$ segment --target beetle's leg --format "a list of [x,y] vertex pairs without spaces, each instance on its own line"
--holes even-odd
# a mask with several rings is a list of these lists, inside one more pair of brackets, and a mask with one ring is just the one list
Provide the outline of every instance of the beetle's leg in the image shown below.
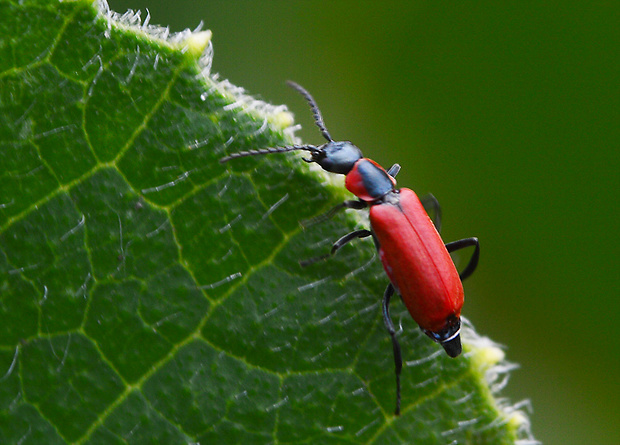
[[324,260],[332,256],[343,246],[353,240],[357,238],[364,238],[372,235],[372,231],[365,229],[360,229],[343,236],[334,243],[331,250],[329,254],[322,255],[308,260],[300,261],[300,266],[305,267],[316,262]]
[[334,243],[331,250],[330,255],[334,255],[341,247],[353,240],[357,238],[364,238],[372,235],[372,231],[365,229],[361,229],[350,233],[342,237]]
[[392,178],[395,178],[401,169],[401,166],[398,164],[393,164],[387,172]]
[[401,390],[400,383],[400,376],[402,369],[402,358],[400,346],[396,336],[396,332],[389,313],[389,306],[390,300],[394,292],[394,288],[391,282],[387,287],[384,294],[382,307],[383,309],[383,315],[384,323],[391,337],[393,348],[395,366],[396,382],[396,402],[395,415],[400,415]]
[[461,281],[467,278],[473,273],[477,266],[480,252],[480,248],[478,238],[474,237],[460,240],[445,244],[446,249],[450,252],[452,252],[466,247],[475,246],[474,252],[468,264],[465,268],[460,274]]
[[313,218],[306,220],[300,222],[301,226],[305,228],[311,226],[315,224],[321,223],[331,218],[340,211],[344,209],[350,209],[348,208],[359,210],[363,209],[367,207],[367,203],[361,200],[350,200],[342,203],[334,207],[323,214]]
[[434,218],[432,218],[434,224],[436,229],[439,233],[441,232],[442,218],[442,214],[441,207],[438,201],[435,196],[430,193],[420,198],[421,202],[428,214],[432,210]]

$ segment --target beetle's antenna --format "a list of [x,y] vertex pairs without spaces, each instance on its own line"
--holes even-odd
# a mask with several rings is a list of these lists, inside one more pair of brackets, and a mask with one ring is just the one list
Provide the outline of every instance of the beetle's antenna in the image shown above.
[[[287,146],[275,147],[256,149],[234,153],[224,157],[219,160],[220,163],[224,163],[230,160],[243,157],[261,155],[276,153],[282,153],[301,150],[308,151],[313,153],[318,153],[322,150],[313,145],[289,145]],[[309,162],[313,161],[307,160]]]
[[314,117],[315,123],[320,130],[324,138],[329,142],[333,142],[332,138],[325,126],[321,113],[316,102],[309,92],[302,87],[298,84],[290,80],[286,82],[288,85],[300,93],[306,100],[310,106]]

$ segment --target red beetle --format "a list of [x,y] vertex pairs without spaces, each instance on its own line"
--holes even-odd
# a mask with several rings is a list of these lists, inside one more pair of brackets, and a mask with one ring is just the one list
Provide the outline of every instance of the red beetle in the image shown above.
[[[326,171],[346,175],[345,187],[359,199],[345,202],[328,212],[325,217],[330,217],[338,210],[346,208],[362,209],[370,206],[369,216],[372,230],[361,229],[347,234],[335,242],[331,250],[332,255],[343,246],[354,239],[372,236],[374,240],[385,270],[390,280],[383,297],[383,318],[393,344],[397,390],[396,415],[400,414],[400,375],[402,368],[402,357],[394,326],[389,313],[389,304],[394,291],[398,292],[412,317],[426,335],[441,345],[450,357],[457,357],[462,351],[460,336],[460,314],[464,299],[462,281],[474,272],[478,262],[480,249],[478,239],[474,237],[444,244],[439,234],[440,212],[436,199],[431,195],[425,198],[425,204],[435,209],[436,221],[435,225],[428,215],[423,204],[414,192],[408,188],[396,189],[395,177],[401,168],[396,164],[387,171],[374,161],[363,157],[360,149],[348,141],[334,141],[325,127],[320,111],[311,95],[299,85],[289,82],[292,87],[302,94],[311,106],[316,124],[328,142],[318,147],[311,145],[296,145],[261,149],[235,153],[221,159],[220,162],[246,156],[302,150],[310,152],[312,157],[303,161],[317,163]],[[474,253],[465,269],[459,274],[448,253],[469,246],[475,247]]]

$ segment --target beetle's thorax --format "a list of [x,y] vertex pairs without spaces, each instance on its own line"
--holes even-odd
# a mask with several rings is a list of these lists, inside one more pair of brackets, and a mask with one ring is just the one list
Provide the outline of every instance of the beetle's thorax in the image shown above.
[[347,175],[345,181],[345,185],[348,190],[362,200],[371,203],[381,199],[389,193],[395,190],[396,181],[381,166],[371,159],[365,158],[360,158],[354,165]]

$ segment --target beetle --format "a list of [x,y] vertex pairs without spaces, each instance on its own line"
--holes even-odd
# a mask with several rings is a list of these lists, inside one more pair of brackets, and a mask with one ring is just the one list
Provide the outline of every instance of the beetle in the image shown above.
[[[289,80],[289,85],[304,97],[312,110],[316,125],[327,142],[319,146],[309,145],[291,145],[257,149],[234,153],[220,159],[222,163],[241,157],[295,151],[306,151],[310,153],[310,158],[302,158],[305,162],[316,163],[328,172],[345,175],[345,187],[358,199],[345,201],[328,212],[323,218],[329,218],[342,209],[369,209],[370,230],[366,229],[357,230],[342,237],[334,243],[329,254],[317,258],[322,259],[334,254],[343,246],[355,239],[372,237],[389,281],[382,300],[383,321],[392,341],[396,379],[396,404],[395,415],[400,415],[402,358],[401,349],[389,311],[390,299],[397,292],[414,320],[425,334],[442,346],[449,357],[458,357],[462,351],[460,335],[461,324],[460,315],[464,300],[462,281],[473,273],[479,261],[480,248],[478,238],[472,237],[444,244],[439,233],[440,227],[440,209],[437,201],[431,194],[421,201],[412,189],[404,188],[396,189],[396,176],[401,169],[397,163],[387,171],[373,160],[363,157],[361,150],[349,141],[335,141],[325,126],[322,115],[314,99],[306,89]],[[464,270],[459,273],[450,256],[451,252],[468,247],[475,247],[474,251]],[[424,206],[435,209],[436,223],[432,221]],[[305,265],[312,263],[315,259],[301,263]]]

